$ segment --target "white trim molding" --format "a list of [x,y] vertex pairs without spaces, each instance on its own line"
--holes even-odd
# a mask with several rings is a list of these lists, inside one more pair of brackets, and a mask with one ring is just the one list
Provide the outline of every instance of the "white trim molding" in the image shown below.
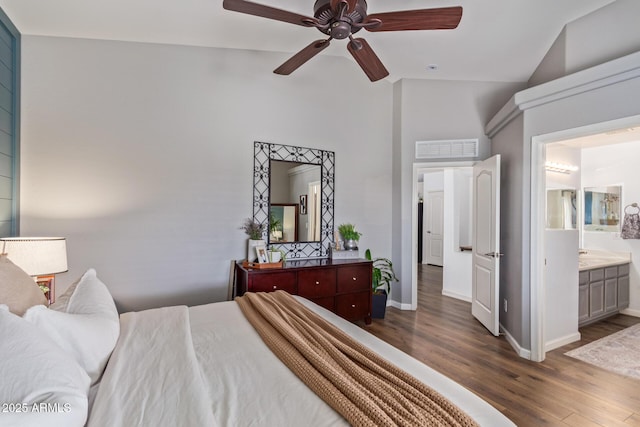
[[624,81],[640,77],[640,51],[635,53],[598,65],[516,93],[491,120],[485,128],[485,133],[491,138],[512,120],[525,110],[541,105],[549,103]]

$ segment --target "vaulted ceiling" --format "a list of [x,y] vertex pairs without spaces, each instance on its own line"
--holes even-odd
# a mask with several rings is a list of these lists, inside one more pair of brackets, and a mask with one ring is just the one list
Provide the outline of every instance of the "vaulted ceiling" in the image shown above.
[[[390,72],[389,79],[393,81],[403,78],[526,82],[566,24],[615,0],[368,0],[368,13],[453,6],[463,6],[463,15],[459,27],[454,30],[383,32],[373,33],[362,31],[357,35],[366,39]],[[321,39],[325,36],[314,29],[224,10],[221,0],[55,0],[0,0],[0,6],[23,34],[101,39],[271,51],[292,55],[314,40]],[[313,17],[313,0],[258,0],[263,4]],[[346,48],[346,40],[336,40],[320,54],[342,56],[353,61]],[[302,67],[314,66],[312,60]],[[274,69],[281,64],[274,62]]]

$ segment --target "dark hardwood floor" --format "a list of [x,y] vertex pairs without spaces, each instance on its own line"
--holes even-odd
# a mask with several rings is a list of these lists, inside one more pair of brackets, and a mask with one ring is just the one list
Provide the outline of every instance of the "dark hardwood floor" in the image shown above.
[[364,327],[370,332],[460,383],[486,400],[521,427],[532,426],[640,426],[640,381],[621,376],[565,356],[565,352],[640,322],[640,318],[619,315],[581,329],[582,340],[547,353],[546,360],[541,363],[531,362],[519,357],[503,337],[493,337],[471,314],[470,303],[442,296],[442,268],[424,265],[419,267],[418,311],[403,311],[388,307],[385,319],[375,319],[372,325]]

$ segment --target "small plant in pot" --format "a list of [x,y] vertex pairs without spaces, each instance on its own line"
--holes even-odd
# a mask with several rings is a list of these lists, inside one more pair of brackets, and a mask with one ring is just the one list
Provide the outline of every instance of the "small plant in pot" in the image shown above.
[[397,282],[398,280],[393,269],[392,262],[386,258],[372,258],[370,250],[368,248],[365,253],[365,258],[368,260],[373,261],[372,284],[373,293],[372,314],[372,318],[384,319],[386,308],[387,296],[391,289],[391,282]]
[[344,250],[357,250],[358,248],[357,243],[362,235],[362,233],[356,231],[354,224],[346,223],[338,226],[338,233],[342,236],[344,243]]
[[246,218],[243,224],[240,228],[249,236],[249,239],[247,249],[247,261],[252,262],[256,260],[257,256],[255,253],[255,246],[260,245],[264,245],[266,241],[262,240],[262,236],[265,225],[257,223],[257,222],[250,218]]

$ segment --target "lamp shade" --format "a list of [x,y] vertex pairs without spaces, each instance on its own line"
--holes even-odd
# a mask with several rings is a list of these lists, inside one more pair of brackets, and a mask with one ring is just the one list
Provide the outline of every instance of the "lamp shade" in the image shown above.
[[11,238],[0,238],[0,246],[2,249],[2,253],[6,253],[8,258],[15,264],[31,276],[50,275],[64,272],[68,270],[67,264],[66,239],[61,237],[13,237]]

